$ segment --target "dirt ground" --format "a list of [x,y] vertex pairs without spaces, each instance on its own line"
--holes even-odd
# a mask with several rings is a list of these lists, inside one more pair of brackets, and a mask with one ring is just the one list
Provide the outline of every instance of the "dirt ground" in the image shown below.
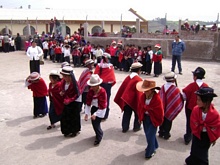
[[[104,132],[104,139],[98,147],[93,147],[94,135],[95,135],[90,121],[83,121],[84,114],[81,115],[82,121],[82,129],[80,135],[74,138],[65,138],[61,133],[59,123],[55,129],[47,130],[46,128],[49,124],[49,120],[48,116],[41,118],[33,119],[33,105],[32,92],[24,87],[24,80],[29,74],[29,60],[23,51],[8,53],[0,53],[1,58],[0,63],[0,68],[2,76],[0,80],[0,148],[0,165],[59,165],[63,164],[68,165],[82,165],[86,164],[95,165],[142,165],[146,164],[153,165],[183,165],[185,158],[189,155],[191,144],[187,145],[184,144],[183,136],[185,132],[185,115],[183,110],[174,121],[171,133],[171,138],[167,141],[158,137],[159,147],[155,156],[149,160],[145,160],[144,155],[144,151],[147,145],[143,130],[134,133],[132,130],[133,119],[131,120],[130,131],[126,133],[121,133],[121,122],[122,114],[119,108],[113,101],[115,95],[120,85],[124,79],[129,73],[115,70],[117,83],[112,89],[110,108],[110,115],[108,120],[102,123],[102,127]],[[178,85],[180,90],[192,81],[192,71],[199,66],[203,67],[206,71],[205,82],[215,89],[215,93],[220,96],[220,68],[219,63],[213,62],[205,62],[182,60],[183,70],[183,75],[178,75]],[[51,70],[60,68],[60,64],[54,63],[48,60],[41,67],[41,74],[48,85],[49,83],[48,76]],[[220,161],[220,143],[218,140],[216,145],[209,150],[209,159],[211,165],[219,165]],[[147,78],[155,80],[158,86],[164,85],[163,75],[157,78],[150,76],[141,75],[142,79]],[[171,59],[163,59],[163,73],[169,72],[171,65]],[[84,68],[74,68],[77,79]],[[216,108],[220,110],[220,103],[219,98],[215,98],[214,103]]]

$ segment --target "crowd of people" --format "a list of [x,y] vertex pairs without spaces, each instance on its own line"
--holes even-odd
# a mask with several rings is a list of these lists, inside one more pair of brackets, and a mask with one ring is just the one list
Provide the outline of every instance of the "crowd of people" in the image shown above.
[[[182,75],[181,60],[181,56],[185,49],[184,42],[180,40],[180,36],[176,36],[172,44],[173,56],[171,72],[164,74],[165,83],[162,87],[158,87],[155,81],[147,79],[142,80],[139,74],[151,75],[152,65],[155,78],[161,75],[163,54],[160,44],[155,44],[153,51],[151,46],[147,46],[142,49],[140,46],[130,45],[125,45],[120,41],[113,41],[105,47],[101,45],[95,45],[85,41],[82,36],[79,39],[77,35],[63,37],[57,36],[40,38],[39,36],[31,41],[31,46],[27,48],[26,54],[30,59],[30,73],[25,82],[26,86],[33,91],[34,110],[33,112],[34,118],[43,117],[49,112],[50,125],[46,128],[49,130],[54,128],[56,123],[60,121],[61,129],[61,133],[66,137],[74,137],[80,134],[81,128],[81,112],[85,113],[84,120],[86,121],[91,118],[93,129],[95,134],[94,145],[97,146],[101,143],[105,131],[101,129],[101,123],[109,118],[111,105],[110,106],[111,89],[117,82],[115,74],[115,70],[130,72],[122,83],[113,99],[123,113],[122,122],[122,132],[125,133],[129,130],[132,113],[134,114],[133,132],[141,131],[141,125],[143,125],[144,131],[146,137],[147,145],[145,152],[145,158],[150,159],[155,155],[159,145],[157,139],[157,129],[159,126],[158,136],[166,140],[170,138],[173,121],[182,110],[185,102],[186,128],[186,133],[184,137],[185,144],[187,145],[192,141],[190,156],[185,160],[187,165],[198,164],[209,164],[208,153],[210,146],[215,144],[216,140],[220,137],[220,116],[218,112],[214,107],[212,103],[213,98],[217,96],[212,88],[202,81],[205,75],[205,68],[198,67],[192,72],[194,80],[181,91],[177,85],[177,75],[175,72],[175,63],[178,63],[179,74]],[[48,88],[40,74],[40,59],[41,55],[46,60],[50,60],[61,64],[61,70],[52,70],[49,74],[50,83],[48,84]],[[74,67],[83,67],[85,68],[78,79],[74,75]],[[49,109],[46,99],[49,95]]]
[[2,35],[1,33],[0,36],[0,52],[4,52],[7,53],[12,52],[16,50],[19,50],[17,51],[21,50],[21,45],[22,43],[21,38],[19,33],[17,33],[17,36],[15,38],[10,35],[6,33],[7,34]]

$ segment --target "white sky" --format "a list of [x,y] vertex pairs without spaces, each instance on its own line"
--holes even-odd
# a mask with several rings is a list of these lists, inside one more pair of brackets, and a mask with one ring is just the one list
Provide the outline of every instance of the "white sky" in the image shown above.
[[122,9],[120,8],[127,9],[132,8],[137,11],[138,14],[149,20],[156,18],[164,18],[167,12],[167,19],[176,21],[180,19],[184,20],[187,19],[197,21],[216,21],[218,13],[220,13],[220,0],[203,1],[189,0],[158,0],[154,1],[144,0],[80,0],[23,0],[0,0],[0,4],[5,8],[18,8],[22,6],[27,9],[30,4],[32,9],[42,9],[46,8],[61,9],[74,9],[87,8],[100,9],[98,8],[107,9]]

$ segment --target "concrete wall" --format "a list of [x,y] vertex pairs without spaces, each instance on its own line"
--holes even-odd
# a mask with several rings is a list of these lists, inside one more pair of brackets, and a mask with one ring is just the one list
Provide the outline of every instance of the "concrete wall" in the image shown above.
[[[217,32],[214,36],[215,40],[211,41],[199,40],[184,40],[184,41],[186,45],[186,50],[183,55],[182,57],[183,59],[204,60],[209,60],[220,61],[220,46],[219,42],[220,36]],[[155,44],[161,44],[162,50],[164,57],[170,57],[172,56],[171,45],[173,41],[173,39],[143,38],[129,38],[109,37],[105,38],[95,37],[88,37],[88,41],[95,44],[100,44],[104,46],[111,43],[113,39],[117,41],[116,42],[121,40],[122,41],[124,45],[129,44],[134,44],[137,46],[145,47],[150,44],[153,48]]]

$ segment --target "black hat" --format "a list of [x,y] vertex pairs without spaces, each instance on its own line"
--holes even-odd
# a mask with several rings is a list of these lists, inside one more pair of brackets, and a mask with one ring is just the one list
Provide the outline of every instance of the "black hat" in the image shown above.
[[205,71],[202,67],[198,67],[194,70],[196,71],[192,71],[193,75],[198,77],[202,79],[206,78],[204,76],[206,72]]
[[216,97],[218,96],[214,93],[214,89],[210,87],[202,87],[194,93],[196,94],[196,95],[208,97]]

